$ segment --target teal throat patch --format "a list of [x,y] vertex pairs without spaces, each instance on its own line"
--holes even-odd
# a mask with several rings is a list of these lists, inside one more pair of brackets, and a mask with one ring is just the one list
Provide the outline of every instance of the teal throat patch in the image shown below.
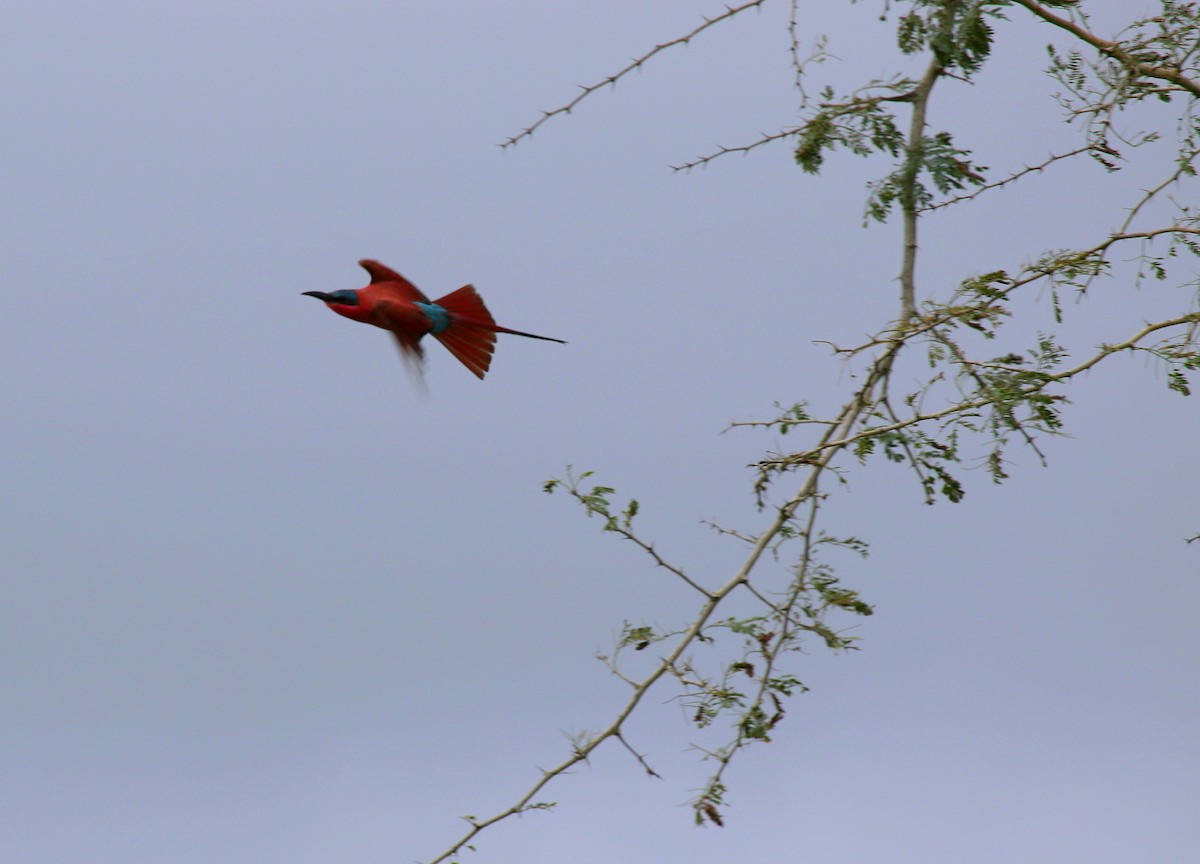
[[450,317],[448,311],[442,306],[432,303],[416,302],[415,304],[430,321],[432,326],[429,332],[433,334],[437,334],[446,330],[450,325]]

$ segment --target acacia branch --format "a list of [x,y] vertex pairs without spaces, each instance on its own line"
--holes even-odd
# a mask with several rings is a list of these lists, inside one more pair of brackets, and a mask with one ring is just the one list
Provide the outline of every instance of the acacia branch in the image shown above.
[[541,778],[535,783],[511,806],[483,820],[468,819],[471,828],[448,848],[428,863],[435,864],[448,860],[486,828],[510,817],[534,809],[547,809],[530,802],[550,782],[584,761],[603,743],[612,738],[620,739],[622,726],[646,694],[660,678],[670,670],[699,635],[718,604],[745,578],[740,573],[703,604],[696,618],[683,634],[676,646],[645,679],[635,685],[634,692],[607,727],[573,749],[572,755],[551,769],[544,770]]
[[1017,171],[998,181],[984,184],[968,194],[960,195],[951,198],[922,208],[920,212],[931,212],[964,201],[972,200],[993,189],[1001,188],[1020,179],[1028,174],[1042,171],[1055,162],[1085,153],[1099,150],[1111,154],[1111,149],[1097,144],[1089,144],[1071,151],[1059,154],[1053,154],[1040,164],[1032,166],[1024,166],[1021,170]]
[[[1023,427],[1057,429],[1038,419],[1013,418],[1022,401],[1062,399],[1042,392],[1087,371],[1114,353],[1145,349],[1172,363],[1176,348],[1191,361],[1200,311],[1145,326],[1120,343],[1099,346],[1095,354],[1072,368],[1048,372],[1060,355],[1042,352],[1047,362],[1035,371],[1008,367],[1004,361],[973,362],[952,342],[949,329],[961,323],[987,332],[1005,310],[1001,304],[1021,286],[1049,276],[1073,285],[1118,241],[1152,238],[1160,234],[1200,235],[1200,229],[1182,225],[1133,233],[1127,230],[1141,207],[1168,184],[1151,189],[1120,228],[1091,249],[1057,254],[1024,269],[1014,279],[1001,272],[964,286],[964,305],[931,307],[922,319],[916,313],[917,226],[922,213],[996,189],[1069,156],[1105,149],[1100,142],[1054,157],[968,194],[934,206],[918,207],[918,176],[923,167],[926,111],[931,90],[945,70],[934,58],[919,83],[904,81],[905,93],[857,100],[858,107],[877,100],[914,103],[898,177],[903,222],[900,318],[868,343],[847,353],[871,352],[864,378],[832,420],[808,419],[800,409],[771,423],[736,423],[732,425],[816,425],[821,435],[806,451],[760,462],[755,492],[761,510],[770,492],[774,511],[759,535],[725,530],[749,546],[741,566],[719,588],[708,590],[662,558],[652,544],[639,538],[629,522],[637,511],[633,503],[621,517],[608,513],[605,488],[583,493],[573,478],[563,486],[591,512],[605,517],[607,529],[628,540],[699,593],[691,624],[652,640],[668,649],[644,678],[628,677],[608,665],[631,689],[603,729],[573,739],[569,757],[547,771],[510,806],[483,820],[467,819],[471,829],[431,863],[438,864],[455,855],[486,828],[512,816],[553,806],[535,799],[548,784],[581,763],[608,739],[616,739],[651,776],[655,771],[624,737],[624,724],[661,678],[678,679],[687,697],[724,698],[732,675],[744,672],[757,682],[750,695],[731,694],[742,718],[730,743],[710,753],[719,763],[695,807],[698,816],[719,824],[723,774],[736,754],[755,740],[762,740],[782,715],[774,675],[781,659],[807,631],[822,635],[831,648],[846,645],[824,622],[823,613],[833,607],[852,608],[855,592],[825,590],[833,581],[817,555],[820,543],[856,544],[815,533],[825,471],[837,471],[835,460],[859,443],[924,424],[975,424],[978,410],[991,407],[1034,443]],[[927,412],[921,400],[942,378],[940,373],[908,400],[913,416],[901,419],[889,399],[889,384],[897,356],[907,346],[920,339],[941,341],[959,372],[952,404]],[[1032,0],[1014,0],[1034,14],[1072,34],[1139,75],[1158,78],[1200,96],[1200,87],[1176,68],[1143,63],[1119,43],[1104,41]],[[571,112],[583,99],[627,76],[661,51],[688,42],[709,27],[765,2],[756,0],[731,7],[680,37],[658,45],[601,82],[582,87],[576,97],[500,145],[512,147],[553,117]],[[696,670],[688,651],[713,640],[708,631],[725,626],[735,632],[752,634],[741,658],[757,662],[731,665],[719,681]],[[801,538],[803,550],[786,589],[756,571],[768,551],[777,561],[781,544]],[[759,618],[710,624],[721,604],[741,587],[770,610]],[[911,448],[905,435],[895,447],[914,466],[925,489],[945,474],[923,448],[923,430],[917,430]],[[674,169],[684,170],[733,152],[743,152],[805,132],[803,126],[765,135],[746,146],[725,148]],[[1157,331],[1187,325],[1187,335],[1165,350],[1166,339],[1144,348],[1141,343]],[[792,0],[789,28],[793,66],[801,72],[796,36],[797,0]],[[774,487],[778,471],[795,471],[795,488]],[[770,629],[747,629],[747,622],[770,621]],[[778,714],[768,719],[762,710],[773,699]],[[730,706],[728,702],[711,711],[713,717]]]
[[[570,757],[548,770],[512,805],[483,820],[469,819],[470,829],[429,864],[440,864],[456,854],[486,828],[515,815],[534,809],[547,809],[548,805],[533,804],[533,799],[550,782],[586,760],[606,739],[619,738],[624,723],[651,688],[666,674],[677,667],[685,652],[699,639],[703,638],[703,630],[719,605],[738,587],[747,584],[762,555],[793,517],[798,507],[806,500],[816,495],[819,476],[834,456],[835,451],[827,448],[814,460],[813,469],[797,491],[777,512],[767,529],[755,538],[747,557],[734,575],[715,591],[705,592],[707,598],[670,653],[643,679],[635,684],[631,695],[607,727],[575,747]],[[901,343],[891,343],[877,360],[864,383],[839,414],[837,424],[826,431],[823,440],[847,435],[865,406],[870,405],[872,392],[891,365]],[[582,493],[574,495],[588,506]],[[638,543],[643,549],[649,551],[649,544]]]
[[[982,397],[955,403],[937,411],[915,414],[911,417],[893,423],[870,427],[859,432],[820,442],[808,450],[775,460],[764,460],[759,467],[781,467],[793,464],[811,464],[821,458],[827,465],[824,454],[842,450],[860,441],[982,408],[994,403],[994,397]],[[1021,389],[1021,395],[1032,395],[1043,390],[1051,384],[1066,381],[1090,369],[1113,354],[1136,348],[1142,339],[1155,332],[1173,327],[1200,322],[1200,311],[1146,325],[1123,342],[1102,345],[1096,354],[1074,367],[1057,373],[1044,373],[1041,383]]]
[[[813,493],[807,497],[809,510],[802,536],[804,547],[800,557],[800,571],[793,583],[784,602],[770,607],[780,616],[780,631],[775,636],[772,645],[763,640],[761,650],[764,661],[755,694],[746,712],[746,716],[760,709],[770,691],[771,676],[779,656],[786,648],[793,637],[793,631],[802,627],[791,611],[807,591],[807,571],[813,560],[813,545],[814,527],[822,499],[814,487]],[[717,770],[710,776],[704,791],[694,804],[699,820],[701,813],[720,824],[720,819],[713,810],[704,807],[707,792],[720,786],[722,778],[732,759],[750,740],[741,727],[732,743],[719,754],[715,754],[718,764]],[[776,717],[767,725],[772,728],[784,714],[781,706]],[[820,470],[815,470],[810,479],[815,481],[819,478]]]
[[523,139],[532,135],[536,130],[553,117],[564,114],[568,114],[584,99],[606,86],[613,85],[633,71],[638,70],[646,62],[659,53],[675,46],[688,44],[695,37],[710,27],[749,9],[761,6],[766,0],[751,0],[738,6],[726,6],[726,11],[712,18],[704,17],[702,23],[684,35],[657,45],[647,52],[635,58],[626,66],[617,72],[592,85],[580,85],[580,92],[572,100],[550,111],[543,111],[541,116],[535,123],[498,145],[503,148],[512,147]]
[[917,229],[919,214],[917,203],[917,176],[922,166],[924,149],[924,132],[928,99],[934,85],[943,71],[942,63],[935,57],[931,62],[913,94],[913,107],[904,165],[900,179],[901,188],[900,199],[903,212],[903,243],[902,264],[900,276],[901,298],[899,321],[901,327],[916,315],[915,288],[915,266],[917,250]]
[[[452,845],[428,864],[436,864],[447,860],[468,844],[484,829],[512,816],[534,809],[546,809],[547,805],[532,803],[535,796],[550,782],[584,761],[603,743],[611,738],[621,740],[622,726],[646,694],[662,676],[674,669],[688,648],[701,636],[705,626],[720,603],[745,581],[770,539],[765,533],[757,541],[746,563],[719,589],[710,593],[693,620],[672,650],[647,677],[635,684],[633,693],[607,727],[575,747],[570,757],[551,769],[544,770],[541,778],[535,783],[511,806],[484,820],[469,819],[470,829]],[[642,768],[649,768],[639,755]]]
[[1184,75],[1179,68],[1149,64],[1138,60],[1122,48],[1119,43],[1103,39],[1099,37],[1068,19],[1056,15],[1034,0],[1013,0],[1018,4],[1045,21],[1068,32],[1131,70],[1143,76],[1168,81],[1200,98],[1200,83]]
[[[997,369],[1015,374],[1024,371],[998,364],[977,363],[968,358],[957,343],[939,329],[933,329],[932,336],[951,353],[966,376],[970,377],[975,383],[978,392],[988,392],[989,385],[979,370],[983,368]],[[1024,439],[1027,446],[1037,455],[1043,466],[1048,465],[1048,460],[1024,424],[1020,424],[1016,428]],[[893,415],[893,419],[899,420],[898,416]]]
[[[672,171],[688,171],[694,168],[704,166],[720,157],[736,153],[747,153],[762,146],[780,140],[801,135],[807,129],[807,124],[786,128],[774,133],[761,133],[759,138],[746,145],[727,147],[719,145],[716,150],[687,162],[672,167]],[[845,102],[838,103],[828,102],[820,103],[818,107],[823,110],[831,110],[840,115],[851,114],[881,103],[905,103],[914,101],[916,97],[916,84],[913,89],[887,95],[869,96],[856,96]],[[898,84],[875,85],[864,90],[886,86],[895,90]]]
[[[1142,198],[1131,207],[1125,219],[1113,236],[1133,236],[1125,234],[1143,208],[1169,186],[1178,182],[1183,176],[1193,173],[1193,163],[1198,155],[1196,150],[1192,149],[1188,156],[1179,158],[1175,171],[1158,185],[1144,191]],[[1184,226],[1173,226],[1169,229],[1163,229],[1160,233],[1194,233],[1200,233]],[[1098,273],[1089,277],[1082,286],[1082,290],[1087,292]],[[1099,260],[1104,261],[1107,250],[1102,250]],[[1152,239],[1155,234],[1151,233],[1141,239]]]
[[747,153],[764,145],[799,134],[801,127],[794,127],[775,133],[762,133],[760,138],[748,144],[730,147],[718,146],[717,150],[682,164],[671,166],[672,171],[688,171],[694,168],[706,165],[719,157],[735,153]]
[[[1103,254],[1111,247],[1120,242],[1135,240],[1150,240],[1165,234],[1184,234],[1200,237],[1200,228],[1177,224],[1138,232],[1116,232],[1091,247],[1059,257],[1074,262],[1090,259]],[[1063,268],[1065,264],[1060,263],[1049,266],[1030,265],[1020,276],[1006,278],[1006,288],[982,308],[986,308],[1008,298],[1018,289],[1054,274]],[[785,414],[771,420],[732,421],[726,429],[742,427],[788,428],[805,425],[816,425],[834,427],[840,424],[840,419],[827,419],[808,417],[798,418]],[[904,332],[904,339],[911,341],[914,337],[933,332],[949,323],[959,315],[954,306],[937,309],[936,314],[928,314],[911,324]],[[868,339],[864,344],[850,348],[834,347],[835,352],[852,356],[872,348],[892,343],[896,337],[896,330],[894,325]],[[804,461],[801,453],[787,458],[793,464]],[[877,427],[877,431],[890,431],[904,426]],[[923,415],[935,419],[945,414]],[[775,464],[778,460],[768,460],[760,464]],[[904,425],[911,425],[911,421],[902,421]]]

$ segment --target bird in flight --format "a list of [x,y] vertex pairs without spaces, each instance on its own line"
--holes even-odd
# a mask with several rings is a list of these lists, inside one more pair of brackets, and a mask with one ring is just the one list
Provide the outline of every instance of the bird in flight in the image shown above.
[[396,341],[405,362],[419,374],[425,359],[420,341],[426,334],[432,335],[480,379],[484,377],[490,365],[498,332],[565,344],[564,340],[527,333],[497,325],[474,286],[467,285],[436,300],[431,300],[404,277],[377,261],[365,259],[358,262],[370,275],[370,284],[357,290],[340,290],[332,292],[309,291],[302,294],[324,301],[333,312],[356,321],[371,324],[389,331]]

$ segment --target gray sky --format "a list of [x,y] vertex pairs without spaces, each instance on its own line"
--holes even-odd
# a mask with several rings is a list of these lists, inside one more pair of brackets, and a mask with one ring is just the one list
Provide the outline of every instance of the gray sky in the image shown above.
[[[11,3],[1,13],[0,279],[5,288],[0,628],[0,860],[25,863],[396,862],[432,858],[462,831],[458,816],[502,809],[568,750],[563,733],[604,725],[624,692],[595,660],[625,620],[677,624],[693,607],[682,588],[540,484],[572,463],[643,502],[642,530],[697,579],[722,582],[741,555],[699,520],[758,528],[746,464],[781,443],[767,432],[720,432],[731,420],[769,417],[773,401],[839,405],[849,372],[814,339],[851,343],[895,314],[896,227],[861,228],[863,184],[884,166],[835,157],[820,179],[801,174],[784,145],[680,175],[666,167],[794,121],[784,3],[770,3],[669,54],[508,152],[494,145],[650,45],[688,30],[720,4],[672,3]],[[1122,357],[1073,388],[1068,439],[1045,442],[1050,468],[1020,452],[1003,488],[974,471],[963,504],[924,507],[910,477],[883,463],[852,472],[850,490],[830,505],[830,527],[870,541],[871,558],[836,562],[878,612],[859,627],[864,651],[832,658],[814,646],[797,671],[814,692],[797,699],[773,743],[751,750],[731,772],[727,829],[693,828],[686,802],[704,779],[681,708],[663,691],[646,702],[629,735],[666,779],[651,780],[615,745],[545,793],[559,811],[516,819],[480,837],[479,862],[801,860],[814,863],[1191,862],[1199,845],[1200,711],[1197,556],[1198,403],[1167,393],[1160,368]],[[921,291],[940,294],[961,277],[1097,238],[1120,223],[1122,204],[1171,160],[1165,146],[1141,169],[1110,177],[1082,163],[924,224]],[[566,346],[503,337],[483,383],[431,344],[426,397],[410,384],[386,334],[339,319],[299,292],[361,287],[360,257],[380,258],[435,297],[473,281],[501,324],[569,340]],[[997,170],[1039,161],[1070,138],[1038,69],[1049,31],[1014,13],[1001,58],[972,91],[946,81],[931,117]],[[804,36],[835,35],[822,75],[843,86],[893,72],[891,30],[871,4],[804,3]],[[1187,302],[1120,279],[1069,311],[1080,352]],[[1027,329],[1052,326],[1044,304]]]

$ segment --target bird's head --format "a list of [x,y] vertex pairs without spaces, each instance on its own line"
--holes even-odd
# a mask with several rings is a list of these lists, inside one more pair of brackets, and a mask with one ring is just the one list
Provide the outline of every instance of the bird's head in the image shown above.
[[312,296],[324,302],[331,311],[355,321],[363,322],[368,321],[371,313],[371,303],[362,301],[357,290],[339,290],[329,293],[317,291],[301,292],[306,296]]
[[315,291],[303,292],[303,296],[311,296],[321,300],[329,305],[352,306],[358,306],[358,298],[356,290],[339,290],[330,293]]

